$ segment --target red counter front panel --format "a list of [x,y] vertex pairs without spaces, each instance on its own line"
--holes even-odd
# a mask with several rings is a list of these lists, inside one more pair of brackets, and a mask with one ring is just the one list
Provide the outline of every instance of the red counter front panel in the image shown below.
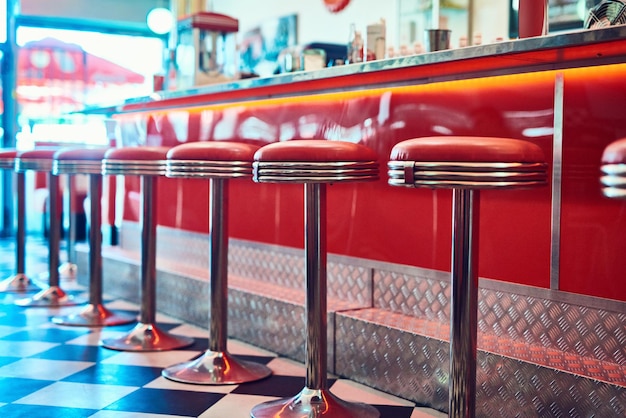
[[622,300],[626,300],[626,213],[626,202],[604,198],[599,184],[601,155],[606,146],[617,139],[626,137],[626,86],[624,82],[626,75],[626,65],[617,65],[590,69],[582,69],[568,73],[564,80],[564,95],[563,136],[564,140],[562,192],[560,290]]
[[[414,137],[438,135],[502,136],[529,140],[541,146],[552,168],[556,72],[544,72],[427,84],[416,86],[259,101],[158,112],[118,115],[125,145],[156,144],[174,146],[187,141],[243,139],[261,144],[277,141],[316,138],[361,142],[377,151],[381,165],[381,180],[373,183],[331,185],[328,196],[328,250],[333,253],[445,271],[449,271],[451,232],[451,192],[444,190],[408,189],[387,186],[386,164],[390,150],[397,142]],[[626,120],[618,112],[626,107],[625,66],[610,66],[595,90],[588,79],[596,79],[599,70],[565,70],[561,243],[559,285],[562,290],[626,301],[626,284],[619,280],[626,267],[626,257],[619,257],[621,231],[626,231],[625,206],[620,202],[610,202],[600,196],[598,177],[600,150],[610,141],[626,135]],[[550,288],[552,188],[550,184],[542,189],[508,191],[504,190],[482,190],[479,276],[544,288]],[[303,247],[303,190],[301,185],[257,184],[248,179],[231,182],[231,237],[299,248]],[[192,231],[208,233],[208,181],[163,179],[160,183],[159,224]],[[136,221],[138,181],[128,179],[125,218]]]

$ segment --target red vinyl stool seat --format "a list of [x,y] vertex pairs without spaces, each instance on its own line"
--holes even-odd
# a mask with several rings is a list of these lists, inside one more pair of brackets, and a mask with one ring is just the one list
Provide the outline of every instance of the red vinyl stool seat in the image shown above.
[[89,301],[87,306],[79,313],[62,316],[52,317],[53,322],[61,325],[80,326],[91,326],[95,327],[127,324],[135,321],[135,316],[115,313],[107,309],[103,304],[102,287],[102,260],[101,245],[102,241],[101,222],[102,211],[101,207],[102,191],[102,161],[108,148],[64,148],[54,154],[53,166],[52,170],[55,175],[64,174],[68,175],[85,174],[89,176],[90,221],[89,238]]
[[[0,292],[23,292],[40,290],[44,287],[27,276],[25,269],[26,229],[25,221],[26,217],[25,208],[25,173],[15,173],[17,209],[16,224],[15,256],[16,270],[15,274],[1,281],[0,282]],[[19,152],[15,149],[0,149],[0,170],[7,170],[14,171],[16,158]]]
[[480,189],[506,189],[542,186],[547,185],[547,166],[542,150],[536,145],[526,141],[506,138],[466,137],[451,136],[447,137],[431,137],[412,139],[398,143],[392,150],[388,165],[389,185],[396,186],[453,189],[450,328],[449,417],[475,417],[477,316],[479,193]]
[[60,200],[59,177],[52,172],[53,158],[59,148],[43,148],[19,152],[16,159],[15,168],[16,172],[21,173],[31,170],[47,173],[49,212],[48,261],[49,287],[29,298],[17,300],[16,304],[22,306],[34,306],[51,307],[75,305],[83,302],[66,293],[60,286],[59,262],[61,218],[60,209]]
[[188,346],[193,343],[193,339],[168,333],[159,328],[156,323],[156,241],[157,181],[158,177],[165,175],[167,147],[140,146],[140,147],[115,148],[107,151],[102,162],[102,174],[107,175],[140,176],[141,180],[142,207],[141,212],[142,235],[141,240],[141,297],[139,323],[127,334],[118,338],[107,338],[102,341],[103,346],[112,349],[127,351],[156,351],[169,350]]
[[305,386],[295,397],[262,403],[252,409],[251,414],[253,418],[282,417],[353,417],[366,418],[379,416],[378,409],[362,403],[351,403],[340,399],[330,392],[327,382],[327,279],[326,220],[326,192],[328,183],[371,181],[379,179],[379,168],[376,154],[369,148],[355,143],[321,140],[293,140],[268,145],[261,148],[255,154],[253,178],[256,182],[304,184],[305,228],[306,335],[306,369]]
[[615,141],[608,145],[604,151],[601,159],[602,163],[601,170],[603,174],[601,178],[602,192],[606,197],[621,199],[626,199],[626,138]]
[[229,184],[231,179],[244,178],[251,179],[253,157],[259,146],[238,142],[210,141],[187,143],[173,148],[168,152],[167,177],[194,179],[210,179],[209,250],[210,289],[209,294],[210,305],[209,322],[209,347],[200,357],[165,368],[162,372],[163,376],[169,379],[185,383],[206,384],[233,384],[259,380],[272,374],[269,368],[261,364],[238,359],[227,352],[228,284],[228,238]]

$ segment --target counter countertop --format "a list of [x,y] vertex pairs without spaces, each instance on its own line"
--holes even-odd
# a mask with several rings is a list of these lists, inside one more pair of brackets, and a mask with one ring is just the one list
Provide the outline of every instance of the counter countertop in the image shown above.
[[493,75],[499,75],[626,62],[626,26],[614,26],[607,28],[501,42],[477,46],[473,46],[416,55],[327,68],[321,70],[289,73],[269,77],[246,79],[223,83],[200,86],[182,90],[156,92],[148,96],[130,99],[111,106],[85,109],[82,113],[113,114],[227,103],[324,93],[431,83],[437,81],[464,79]]

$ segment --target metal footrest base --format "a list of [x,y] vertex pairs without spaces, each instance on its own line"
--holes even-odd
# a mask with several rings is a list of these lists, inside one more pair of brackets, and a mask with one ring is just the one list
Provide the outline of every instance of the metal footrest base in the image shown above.
[[162,375],[171,380],[185,383],[209,385],[235,384],[259,380],[269,376],[272,372],[269,368],[261,364],[244,360],[239,360],[227,352],[218,352],[207,350],[199,357],[194,360],[177,364],[166,368],[162,371]]
[[136,321],[137,317],[130,315],[117,313],[109,310],[102,304],[89,304],[79,313],[63,316],[58,316],[51,319],[52,322],[59,325],[73,326],[96,327],[112,326],[128,324]]
[[193,344],[194,340],[187,337],[172,335],[158,328],[156,324],[148,324],[139,322],[129,333],[122,337],[105,339],[102,341],[102,345],[106,348],[123,351],[163,351],[182,348]]
[[[58,270],[59,280],[69,283],[75,283],[77,279],[77,274],[78,268],[76,264],[69,263],[65,262],[59,266]],[[50,278],[50,275],[48,271],[46,271],[39,274],[38,277],[39,281],[48,282]]]
[[251,412],[251,418],[316,418],[320,417],[329,418],[377,418],[381,415],[377,409],[367,404],[346,402],[338,398],[327,390],[320,390],[310,389],[305,387],[299,394],[292,398],[285,399],[281,399],[260,404],[254,407]]
[[69,295],[58,286],[52,286],[39,292],[30,298],[20,299],[15,301],[15,305],[26,307],[56,307],[73,306],[85,303],[85,301],[74,298],[74,296]]
[[67,262],[64,263],[60,265],[58,269],[60,277],[67,280],[72,280],[76,279],[78,269],[76,264]]
[[0,293],[9,292],[17,292],[19,293],[24,292],[37,291],[42,290],[45,286],[31,279],[23,273],[18,273],[0,282]]

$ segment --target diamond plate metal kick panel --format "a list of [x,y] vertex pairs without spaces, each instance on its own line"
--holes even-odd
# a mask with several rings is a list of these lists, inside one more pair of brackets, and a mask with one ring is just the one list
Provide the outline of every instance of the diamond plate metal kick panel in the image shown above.
[[[481,279],[479,293],[478,384],[477,415],[487,417],[626,417],[626,303],[617,302]],[[449,314],[449,273],[339,256],[329,255],[329,322],[328,333],[329,371],[440,410],[447,409]],[[229,335],[300,361],[304,358],[304,269],[303,250],[231,240],[229,255]],[[158,310],[204,327],[208,325],[208,245],[206,235],[159,227],[157,249],[158,287]],[[124,223],[122,230],[122,248],[105,248],[105,291],[133,301],[138,301],[139,227],[132,223]],[[86,269],[86,252],[78,258],[80,272]]]
[[[431,335],[445,336],[449,330],[444,326],[438,327],[431,322],[374,309],[367,309],[356,312],[338,313],[336,319],[336,374],[347,376],[359,382],[443,411],[447,410],[449,346],[446,340]],[[533,362],[520,360],[485,350],[482,346],[489,344],[479,340],[477,380],[477,417],[622,417],[626,411],[626,388],[620,386],[583,377],[577,373],[563,372]]]

